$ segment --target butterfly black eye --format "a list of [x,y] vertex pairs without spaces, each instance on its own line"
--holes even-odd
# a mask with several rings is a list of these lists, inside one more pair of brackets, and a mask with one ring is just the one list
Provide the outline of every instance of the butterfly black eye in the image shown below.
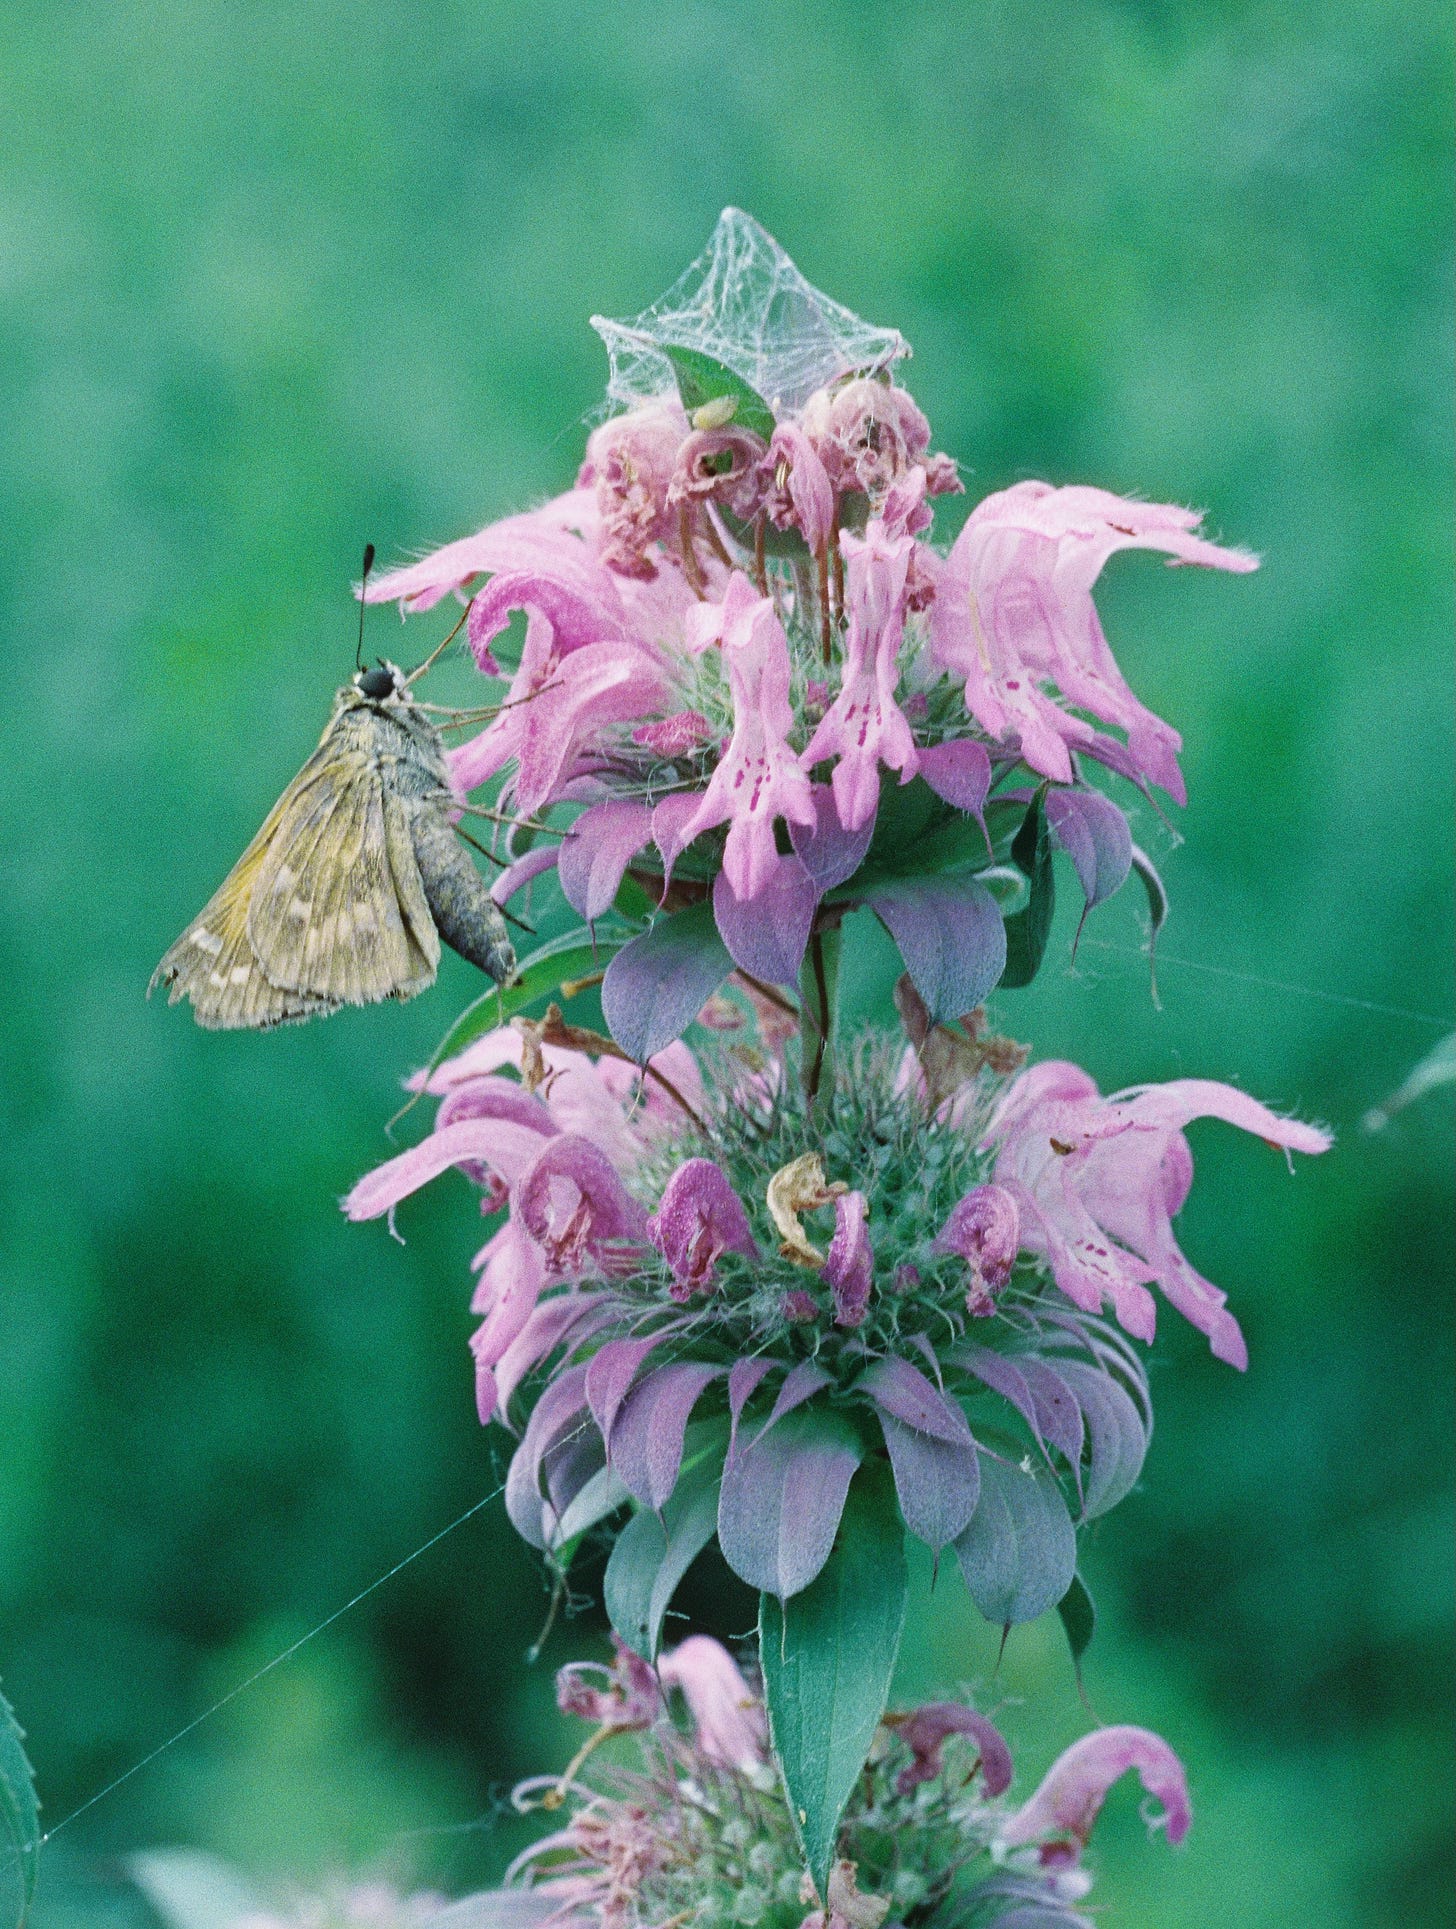
[[366,698],[376,701],[384,699],[393,693],[395,686],[395,679],[391,672],[381,667],[368,670],[356,677],[357,688]]

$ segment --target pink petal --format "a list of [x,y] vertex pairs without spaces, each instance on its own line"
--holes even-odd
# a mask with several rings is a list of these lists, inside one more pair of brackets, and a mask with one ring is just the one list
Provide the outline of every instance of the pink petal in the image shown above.
[[1166,1826],[1169,1842],[1177,1845],[1186,1836],[1192,1817],[1183,1765],[1165,1741],[1148,1730],[1131,1726],[1115,1726],[1097,1730],[1072,1745],[1054,1763],[1032,1798],[1007,1820],[999,1839],[1006,1848],[1031,1843],[1059,1834],[1069,1834],[1084,1847],[1109,1789],[1125,1772],[1136,1769],[1148,1794],[1162,1804],[1164,1813],[1158,1826]]

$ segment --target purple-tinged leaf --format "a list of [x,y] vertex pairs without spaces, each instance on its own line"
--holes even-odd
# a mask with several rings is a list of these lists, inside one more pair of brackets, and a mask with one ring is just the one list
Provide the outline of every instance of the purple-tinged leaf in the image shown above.
[[780,856],[764,887],[752,898],[738,899],[725,872],[720,872],[713,887],[713,905],[718,931],[736,966],[752,976],[772,984],[796,985],[821,892],[798,857]]
[[864,861],[873,837],[876,819],[873,813],[855,830],[846,830],[841,822],[832,789],[829,785],[816,785],[811,789],[817,822],[811,827],[790,823],[789,830],[794,849],[820,893],[826,892],[847,881],[860,867]]
[[604,1578],[604,1601],[614,1629],[627,1645],[649,1662],[655,1658],[664,1617],[676,1587],[697,1555],[715,1535],[721,1467],[710,1457],[684,1471],[660,1516],[645,1507],[625,1525],[615,1540]]
[[989,755],[984,745],[963,739],[921,749],[918,753],[918,773],[936,794],[959,810],[975,818],[986,832],[984,812],[992,777]]
[[831,1381],[831,1375],[814,1360],[797,1363],[786,1375],[777,1395],[768,1419],[758,1438],[786,1415],[800,1406]]
[[744,1406],[762,1380],[772,1369],[776,1362],[764,1355],[739,1359],[730,1370],[728,1382],[728,1402],[732,1424],[736,1428]]
[[1090,1459],[1085,1478],[1084,1517],[1090,1519],[1107,1512],[1131,1491],[1140,1474],[1150,1435],[1134,1402],[1121,1383],[1106,1372],[1080,1362],[1059,1361],[1058,1373],[1072,1390],[1080,1405],[1090,1442]]
[[1104,901],[1126,881],[1132,866],[1132,843],[1126,819],[1121,810],[1098,791],[1051,788],[1046,797],[1046,817],[1057,840],[1072,859],[1089,910]]
[[[582,1535],[628,1504],[631,1497],[613,1469],[600,1463],[599,1442],[594,1444],[590,1459],[594,1469],[583,1481],[580,1466],[573,1465],[570,1486],[561,1485],[559,1512],[555,1515],[549,1538],[551,1552],[558,1554],[572,1547]],[[557,1499],[553,1496],[553,1509],[557,1508]]]
[[620,1338],[607,1341],[586,1364],[585,1396],[609,1457],[611,1452],[613,1428],[618,1411],[641,1365],[662,1341],[657,1334],[644,1338]]
[[949,1022],[979,1005],[1000,979],[1006,960],[1006,929],[992,895],[970,875],[905,879],[876,888],[868,902],[894,938],[912,980],[934,1023]]
[[1080,1465],[1084,1435],[1082,1413],[1072,1389],[1057,1372],[1040,1360],[1024,1356],[1016,1361],[1034,1401],[1040,1433],[1048,1443],[1057,1448],[1080,1479]]
[[603,1012],[614,1040],[640,1065],[676,1041],[732,970],[734,963],[718,935],[710,903],[704,902],[672,915],[660,915],[650,929],[627,944],[609,963],[602,988]]
[[938,1553],[960,1535],[973,1517],[979,1494],[978,1454],[973,1442],[950,1442],[907,1426],[882,1409],[878,1414],[891,1464],[901,1511],[907,1528]]
[[612,906],[629,862],[652,838],[653,812],[648,803],[630,800],[612,800],[589,807],[574,822],[559,848],[558,873],[564,896],[588,923],[596,922]]
[[682,834],[699,809],[703,799],[702,791],[671,792],[662,798],[653,810],[652,836],[661,857],[664,869],[664,891],[677,859],[686,847]]
[[860,1378],[855,1391],[867,1395],[881,1410],[911,1429],[952,1444],[972,1444],[972,1433],[959,1406],[940,1392],[920,1370],[896,1355],[876,1359]]
[[971,1431],[960,1408],[938,1391],[924,1375],[903,1359],[893,1357],[877,1360],[860,1379],[857,1390],[868,1395],[877,1407],[906,1527],[937,1551],[959,1536],[973,1516],[979,1490],[978,1456]]
[[965,1345],[956,1349],[953,1356],[956,1362],[1011,1404],[1025,1421],[1039,1445],[1044,1445],[1036,1403],[1019,1366],[1006,1357],[984,1347]]
[[787,1414],[745,1446],[736,1440],[730,1447],[725,1464],[718,1513],[718,1540],[727,1563],[749,1585],[784,1599],[807,1587],[828,1560],[850,1485],[863,1451],[858,1434],[843,1417],[824,1409]]
[[1076,1534],[1059,1485],[1043,1467],[1030,1468],[982,1454],[980,1498],[970,1524],[953,1544],[969,1592],[985,1619],[1002,1626],[1034,1619],[1063,1598],[1075,1573]]
[[656,1368],[631,1390],[618,1411],[612,1437],[612,1464],[629,1491],[647,1507],[659,1511],[673,1492],[681,1465],[686,1427],[695,1404],[710,1383],[722,1375],[723,1368],[700,1363],[680,1362]]
[[559,1448],[569,1439],[596,1432],[590,1425],[585,1398],[585,1367],[572,1367],[557,1377],[539,1397],[508,1471],[505,1494],[507,1514],[522,1537],[537,1548],[545,1548],[547,1539],[541,1483],[542,1465],[548,1453]]

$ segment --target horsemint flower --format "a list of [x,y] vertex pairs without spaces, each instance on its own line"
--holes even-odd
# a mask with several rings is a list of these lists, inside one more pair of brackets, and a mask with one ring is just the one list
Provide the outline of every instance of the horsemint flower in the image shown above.
[[[1206,1329],[1219,1296],[1181,1258],[1169,1227],[1191,1174],[1181,1125],[1211,1112],[1311,1152],[1328,1142],[1226,1087],[1183,1081],[1105,1102],[1073,1066],[1040,1067],[1007,1084],[1023,1054],[978,1027],[934,1027],[904,980],[898,994],[918,1050],[859,1039],[814,1111],[780,1058],[742,1047],[714,1047],[700,1070],[680,1044],[662,1058],[675,1097],[648,1075],[648,1100],[630,1120],[613,1103],[611,1157],[551,1119],[552,1086],[530,1095],[496,1071],[512,1047],[496,1033],[432,1076],[445,1096],[435,1134],[360,1183],[344,1204],[354,1218],[375,1217],[448,1163],[486,1181],[485,1209],[509,1200],[508,1218],[482,1251],[481,1412],[524,1427],[506,1485],[509,1515],[529,1542],[565,1559],[583,1531],[632,1507],[642,1511],[618,1533],[605,1580],[608,1608],[623,1639],[650,1657],[675,1583],[714,1534],[728,1563],[749,1585],[784,1600],[809,1587],[828,1561],[853,1482],[883,1498],[898,1524],[939,1552],[951,1547],[974,1601],[998,1624],[1030,1619],[1061,1599],[1073,1582],[1077,1523],[1108,1511],[1137,1480],[1152,1423],[1145,1377],[1133,1347],[1098,1315],[1105,1293],[1122,1323],[1150,1338],[1141,1280],[1152,1278]],[[608,1057],[567,1066],[559,1045],[543,1048],[580,1081],[634,1074]],[[530,1104],[534,1133],[523,1146],[519,1108]],[[530,1032],[561,1039],[560,1018]]]
[[[953,461],[933,451],[928,422],[892,370],[909,348],[895,332],[870,328],[812,288],[757,224],[729,209],[706,253],[667,296],[631,323],[596,322],[611,354],[610,417],[592,433],[576,489],[368,583],[367,598],[422,611],[447,594],[470,595],[468,637],[481,669],[509,682],[497,715],[453,757],[464,790],[500,776],[501,801],[519,822],[568,806],[575,820],[554,820],[564,894],[590,923],[612,909],[628,869],[641,885],[632,913],[712,906],[707,920],[681,930],[721,981],[733,964],[765,981],[794,983],[813,934],[834,929],[847,906],[868,903],[885,923],[935,1016],[950,1019],[986,995],[1007,967],[1002,925],[984,874],[1007,856],[1028,809],[1027,772],[1092,904],[1122,884],[1135,857],[1120,809],[1082,779],[1081,756],[1183,799],[1177,733],[1138,702],[1113,662],[1091,599],[1096,575],[1119,548],[1160,548],[1175,562],[1245,571],[1256,559],[1198,538],[1194,512],[1124,500],[1097,489],[1021,483],[981,502],[946,555],[931,544],[929,499],[961,488]],[[665,941],[645,939],[608,963],[608,1026],[642,1058],[693,1016],[656,998]],[[960,963],[954,997],[928,961],[949,918]],[[651,1005],[656,1029],[623,1015]]]
[[[532,1777],[514,1791],[517,1809],[565,1814],[564,1823],[516,1858],[501,1888],[457,1904],[463,1928],[645,1929],[646,1925],[691,1921],[707,1929],[750,1924],[765,1929],[881,1929],[910,1920],[927,1929],[1015,1920],[1042,1929],[1090,1929],[1077,1907],[1093,1884],[1080,1856],[1109,1785],[1133,1766],[1163,1807],[1169,1841],[1180,1841],[1190,1824],[1187,1791],[1176,1755],[1149,1731],[1123,1727],[1095,1731],[1066,1751],[1028,1802],[1013,1810],[1004,1799],[1013,1781],[1012,1755],[994,1723],[964,1702],[940,1702],[885,1715],[838,1829],[823,1895],[806,1874],[789,1808],[768,1751],[764,1712],[754,1686],[720,1644],[699,1635],[663,1655],[658,1676],[620,1646],[614,1670],[563,1669],[557,1694],[563,1708],[599,1724],[563,1775]],[[600,1705],[581,1706],[580,1683],[589,1671],[605,1678]],[[614,1742],[614,1765],[603,1766],[598,1744],[629,1734],[630,1743]]]

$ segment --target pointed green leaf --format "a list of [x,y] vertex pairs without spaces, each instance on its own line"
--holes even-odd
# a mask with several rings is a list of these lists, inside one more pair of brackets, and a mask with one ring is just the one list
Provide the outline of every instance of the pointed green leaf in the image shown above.
[[1070,1586],[1058,1605],[1058,1613],[1062,1623],[1079,1681],[1081,1677],[1081,1662],[1095,1632],[1096,1618],[1095,1604],[1081,1576],[1075,1573]]
[[601,971],[628,941],[629,933],[592,934],[580,928],[548,942],[519,963],[516,978],[506,987],[491,986],[464,1009],[442,1040],[431,1060],[431,1071],[479,1037],[501,1025],[538,1000],[559,992],[562,986]]
[[24,1734],[7,1699],[0,1694],[0,1808],[3,1812],[4,1828],[0,1843],[0,1929],[21,1929],[34,1897],[41,1837],[33,1773],[24,1748]]
[[1042,960],[1051,926],[1054,903],[1054,883],[1051,840],[1044,807],[1043,790],[1038,789],[1010,846],[1013,861],[1030,883],[1030,899],[1025,909],[1006,918],[1007,960],[1000,982],[1001,988],[1020,988],[1032,983]]
[[665,1614],[675,1591],[691,1563],[713,1537],[716,1527],[721,1456],[709,1456],[681,1476],[660,1517],[647,1508],[637,1513],[618,1534],[604,1576],[604,1602],[613,1627],[625,1643],[649,1662],[655,1658]]
[[851,1488],[835,1547],[824,1569],[810,1586],[784,1603],[765,1593],[760,1603],[760,1656],[772,1746],[780,1767],[796,1833],[820,1897],[825,1896],[841,1816],[871,1746],[887,1699],[904,1620],[907,1581],[903,1534],[887,1477],[872,1479],[867,1471]]
[[662,350],[672,364],[684,408],[690,417],[710,403],[731,401],[734,406],[731,416],[725,416],[719,426],[731,425],[747,429],[767,442],[774,432],[775,419],[767,403],[747,382],[724,364],[702,351],[665,343]]

